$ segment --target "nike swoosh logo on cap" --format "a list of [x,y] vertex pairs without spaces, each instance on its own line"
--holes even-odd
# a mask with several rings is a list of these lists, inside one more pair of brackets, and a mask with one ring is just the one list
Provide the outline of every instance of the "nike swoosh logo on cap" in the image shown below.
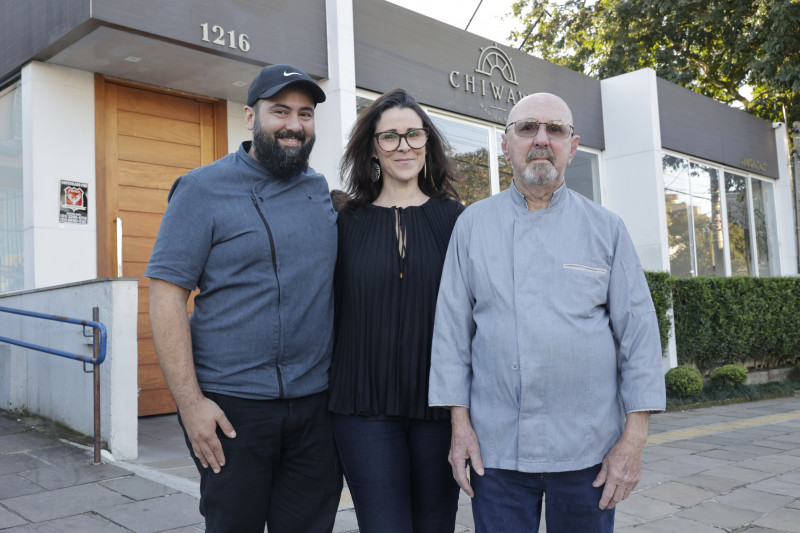
[[296,72],[288,72],[284,71],[283,75],[286,77],[293,75],[300,75],[300,73]]

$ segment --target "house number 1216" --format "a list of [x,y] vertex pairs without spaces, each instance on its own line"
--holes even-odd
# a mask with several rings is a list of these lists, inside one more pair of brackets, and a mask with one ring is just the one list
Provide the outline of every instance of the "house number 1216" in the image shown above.
[[236,32],[232,30],[227,32],[219,25],[212,25],[209,31],[209,23],[204,23],[200,25],[202,29],[202,41],[218,45],[240,50],[243,52],[248,52],[250,48],[249,38],[246,34],[240,33],[237,38]]

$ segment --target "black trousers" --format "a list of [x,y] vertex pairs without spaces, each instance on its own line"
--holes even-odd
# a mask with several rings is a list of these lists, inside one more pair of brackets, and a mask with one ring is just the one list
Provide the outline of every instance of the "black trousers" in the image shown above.
[[200,512],[206,518],[206,533],[263,533],[265,523],[270,533],[329,533],[333,528],[342,488],[342,474],[334,440],[330,414],[327,410],[328,393],[324,392],[303,398],[280,400],[252,400],[211,393],[205,395],[218,404],[234,427],[237,435],[233,440],[218,432],[227,462],[218,475],[203,467],[192,453],[201,478]]

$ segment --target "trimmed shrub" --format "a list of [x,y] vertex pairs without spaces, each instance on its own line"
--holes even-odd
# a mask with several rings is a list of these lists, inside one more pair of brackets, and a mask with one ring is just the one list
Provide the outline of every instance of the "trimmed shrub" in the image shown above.
[[696,397],[702,392],[703,386],[703,381],[702,376],[698,369],[691,366],[685,365],[670,369],[665,375],[665,383],[668,394],[682,398]]
[[713,371],[711,375],[711,382],[717,386],[734,386],[743,385],[747,379],[748,373],[747,369],[741,365],[727,364]]
[[799,378],[800,378],[800,361],[797,361],[794,366],[795,376]]

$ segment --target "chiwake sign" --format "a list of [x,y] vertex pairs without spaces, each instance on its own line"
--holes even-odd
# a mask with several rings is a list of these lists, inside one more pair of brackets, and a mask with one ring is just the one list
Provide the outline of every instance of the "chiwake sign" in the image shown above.
[[474,74],[455,70],[451,71],[448,78],[450,86],[455,90],[466,91],[478,99],[480,107],[489,118],[496,122],[505,123],[512,107],[526,95],[519,87],[516,74],[511,60],[501,48],[496,44],[481,49]]

